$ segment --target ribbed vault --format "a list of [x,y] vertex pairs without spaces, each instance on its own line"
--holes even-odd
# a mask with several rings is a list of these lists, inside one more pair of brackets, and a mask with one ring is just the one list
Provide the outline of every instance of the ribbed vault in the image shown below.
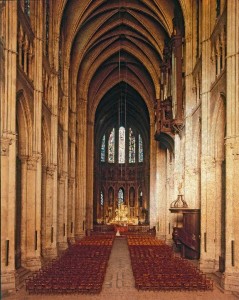
[[[159,89],[160,68],[160,64],[162,57],[164,41],[168,39],[172,33],[173,29],[173,23],[174,11],[181,13],[181,11],[178,1],[172,0],[151,0],[145,1],[133,0],[129,1],[121,0],[117,0],[107,1],[103,0],[93,1],[85,0],[81,1],[75,0],[69,1],[62,1],[60,7],[64,9],[62,16],[61,27],[61,36],[63,44],[63,50],[64,58],[70,68],[71,79],[71,83],[74,89],[70,89],[76,99],[83,99],[88,101],[88,112],[92,112],[88,116],[93,122],[95,112],[98,105],[101,100],[106,93],[117,84],[123,81],[136,90],[145,102],[150,113],[151,122],[153,112],[154,100],[159,98],[160,88]],[[119,76],[119,69],[121,69],[121,76]]]

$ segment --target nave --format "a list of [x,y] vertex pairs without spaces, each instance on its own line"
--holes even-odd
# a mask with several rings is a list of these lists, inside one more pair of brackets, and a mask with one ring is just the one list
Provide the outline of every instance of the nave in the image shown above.
[[[82,278],[92,277],[90,285],[96,280],[97,276],[101,277],[102,273],[100,268],[102,264],[106,263],[106,271],[103,284],[102,289],[93,291],[83,291],[84,293],[60,291],[63,288],[59,286],[59,291],[56,290],[49,294],[44,294],[38,291],[30,294],[26,291],[25,287],[20,290],[15,296],[7,297],[7,299],[53,299],[108,299],[112,300],[125,299],[172,299],[175,297],[178,299],[225,299],[230,300],[237,299],[236,295],[222,293],[218,288],[216,282],[213,282],[213,289],[211,289],[211,279],[207,276],[210,286],[208,291],[202,290],[194,291],[181,289],[177,291],[167,290],[144,291],[140,290],[134,277],[136,269],[134,264],[143,266],[146,259],[154,256],[155,266],[160,252],[162,253],[165,249],[170,254],[171,248],[153,237],[144,235],[140,236],[134,236],[134,235],[114,237],[113,235],[95,236],[84,238],[75,245],[71,245],[59,259],[54,261],[53,266],[58,260],[58,267],[62,264],[62,260],[65,260],[64,265],[66,266],[66,261],[71,257],[73,264],[77,265],[77,251],[78,253],[78,258],[84,259],[80,262],[86,267]],[[190,268],[195,268],[193,262],[187,261],[184,263],[189,266],[188,273]],[[144,279],[143,270],[142,275],[137,277],[141,279],[141,283]],[[107,262],[110,251],[112,252],[107,265]],[[134,275],[131,267],[133,265]],[[150,271],[153,266],[149,266]],[[65,272],[67,272],[67,267],[65,268]],[[96,267],[96,260],[98,262]],[[160,247],[163,247],[160,251]]]

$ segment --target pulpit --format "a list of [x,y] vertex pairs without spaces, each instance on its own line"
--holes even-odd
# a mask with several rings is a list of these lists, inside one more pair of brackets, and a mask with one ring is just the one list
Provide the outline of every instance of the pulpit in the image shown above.
[[172,213],[182,214],[182,226],[180,227],[176,226],[173,228],[173,232],[172,236],[176,246],[180,249],[182,257],[193,259],[199,259],[200,255],[200,209],[180,208],[169,208]]

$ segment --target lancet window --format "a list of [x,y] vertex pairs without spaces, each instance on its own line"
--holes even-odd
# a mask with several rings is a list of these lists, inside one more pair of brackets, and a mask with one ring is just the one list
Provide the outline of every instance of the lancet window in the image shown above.
[[139,150],[138,148],[139,156],[139,161],[140,163],[143,162],[143,143],[141,135],[139,133],[138,140],[138,144]]
[[113,128],[110,134],[108,144],[108,162],[110,163],[114,163],[115,161],[115,129]]
[[101,191],[100,198],[100,205],[103,206],[104,204],[104,196],[103,191]]
[[119,163],[125,163],[125,128],[121,126],[119,129],[119,144],[118,155],[118,159]]
[[105,134],[102,139],[101,148],[101,162],[105,162]]
[[24,0],[24,13],[28,16],[30,17],[30,0]]
[[122,188],[120,188],[118,192],[118,206],[120,206],[123,202],[124,204],[124,192]]
[[125,127],[121,126],[118,130],[112,129],[107,139],[107,134],[104,134],[101,140],[100,157],[100,161],[103,162],[108,161],[108,163],[114,163],[116,162],[115,158],[118,157],[118,163],[121,164],[127,163],[127,162],[131,164],[136,162],[136,160],[141,163],[143,162],[144,153],[143,152],[143,141],[141,135],[136,131],[135,133],[131,126],[126,134]]
[[45,55],[48,56],[49,54],[49,27],[50,11],[50,5],[49,0],[45,0]]
[[135,136],[132,129],[130,127],[129,129],[129,163],[135,163]]

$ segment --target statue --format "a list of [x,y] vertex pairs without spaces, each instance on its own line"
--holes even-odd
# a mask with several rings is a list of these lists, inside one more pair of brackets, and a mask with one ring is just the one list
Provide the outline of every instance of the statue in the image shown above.
[[182,195],[182,184],[181,182],[178,186],[178,194],[181,195]]

